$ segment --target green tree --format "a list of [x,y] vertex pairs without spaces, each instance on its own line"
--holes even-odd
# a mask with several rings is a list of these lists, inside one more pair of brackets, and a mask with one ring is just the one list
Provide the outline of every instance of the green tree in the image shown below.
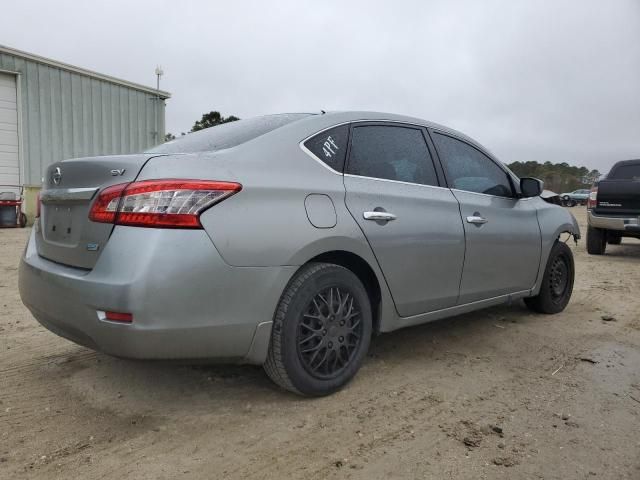
[[195,132],[207,128],[222,124],[239,120],[239,118],[235,116],[231,115],[227,117],[223,117],[218,111],[211,111],[211,112],[203,114],[200,120],[196,121],[190,132]]
[[165,142],[167,142],[175,139],[177,137],[171,133],[166,133],[164,139]]
[[579,167],[570,165],[565,162],[554,164],[548,161],[543,164],[533,161],[526,162],[515,162],[507,166],[519,177],[533,177],[538,178],[544,181],[546,189],[559,193],[569,192],[575,190],[589,187],[601,174],[596,170],[590,170],[583,166]]

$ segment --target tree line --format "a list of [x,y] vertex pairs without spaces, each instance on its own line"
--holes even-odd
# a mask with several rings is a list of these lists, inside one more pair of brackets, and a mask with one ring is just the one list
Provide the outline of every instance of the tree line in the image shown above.
[[[222,116],[219,111],[211,111],[211,112],[203,114],[201,119],[196,121],[191,129],[189,133],[195,132],[200,130],[218,125],[235,121],[240,120],[240,118],[233,115],[230,115],[226,117]],[[165,136],[165,142],[175,139],[177,137],[171,133],[167,133]],[[186,133],[182,132],[181,134],[183,137]]]
[[525,162],[513,162],[507,166],[519,177],[534,177],[544,181],[545,185],[545,189],[559,193],[570,192],[579,189],[589,188],[592,183],[600,177],[600,172],[595,169],[591,170],[583,166],[579,167],[570,165],[565,162],[555,164],[548,161],[543,163],[535,161],[529,161]]

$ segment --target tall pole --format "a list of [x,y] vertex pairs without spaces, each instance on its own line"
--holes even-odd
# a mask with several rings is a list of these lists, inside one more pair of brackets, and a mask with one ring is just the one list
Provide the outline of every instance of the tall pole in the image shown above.
[[159,65],[155,68],[155,73],[157,77],[156,99],[156,103],[154,111],[155,119],[155,143],[157,144],[162,143],[163,139],[159,139],[159,110],[161,98],[160,97],[160,78],[164,73],[161,66]]

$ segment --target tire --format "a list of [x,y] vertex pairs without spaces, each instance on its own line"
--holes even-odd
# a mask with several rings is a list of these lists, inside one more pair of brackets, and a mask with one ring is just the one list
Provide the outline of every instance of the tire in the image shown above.
[[27,224],[27,218],[26,214],[20,212],[19,223],[20,228],[25,228]]
[[349,382],[358,371],[368,351],[372,329],[372,312],[369,297],[363,284],[353,272],[341,266],[327,263],[311,263],[302,267],[291,280],[282,295],[275,314],[267,360],[263,366],[268,376],[281,387],[295,393],[307,396],[323,396],[336,392]]
[[525,304],[532,310],[539,313],[550,314],[559,313],[565,309],[571,297],[574,282],[575,274],[573,255],[571,250],[564,242],[556,241],[550,253],[541,286],[539,294],[534,297],[525,298]]
[[607,243],[611,245],[620,245],[622,241],[622,236],[611,233],[608,233]]
[[587,253],[594,255],[601,255],[605,253],[606,247],[606,231],[589,226],[587,232]]

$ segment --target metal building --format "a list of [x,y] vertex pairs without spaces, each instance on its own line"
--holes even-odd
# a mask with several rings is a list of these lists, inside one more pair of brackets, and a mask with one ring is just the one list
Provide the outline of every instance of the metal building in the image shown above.
[[0,184],[17,184],[26,186],[27,196],[26,208],[28,214],[34,214],[35,192],[39,189],[44,171],[53,162],[69,158],[88,156],[139,152],[163,141],[165,132],[165,100],[171,97],[169,93],[0,45]]

